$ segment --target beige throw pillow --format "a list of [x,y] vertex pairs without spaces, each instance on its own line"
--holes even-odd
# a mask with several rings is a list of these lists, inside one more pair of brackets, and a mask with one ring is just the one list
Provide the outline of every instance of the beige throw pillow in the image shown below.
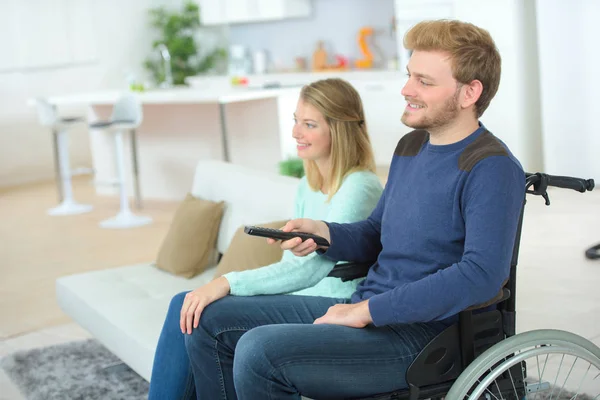
[[216,243],[224,210],[224,202],[215,202],[201,199],[188,194],[176,211],[168,232],[160,248],[156,262],[158,268],[182,277],[191,278],[203,272],[213,262],[216,251]]
[[[229,272],[255,269],[261,267],[280,261],[284,251],[277,245],[269,245],[265,238],[253,236],[244,233],[244,227],[240,226],[236,231],[228,248],[222,257],[217,267],[214,277],[215,279]],[[261,224],[255,224],[258,226],[276,229],[281,229],[289,220],[284,220]]]

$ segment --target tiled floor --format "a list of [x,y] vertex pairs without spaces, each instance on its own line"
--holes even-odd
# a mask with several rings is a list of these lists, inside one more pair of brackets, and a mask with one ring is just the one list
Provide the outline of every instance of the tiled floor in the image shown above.
[[[550,207],[544,206],[542,199],[530,197],[526,210],[519,261],[517,307],[518,311],[517,328],[519,332],[544,328],[562,329],[576,333],[600,345],[600,260],[592,261],[584,258],[584,250],[593,244],[600,243],[600,190],[584,194],[562,190],[551,189],[550,196],[552,203]],[[0,341],[0,357],[14,351],[64,342],[88,337],[87,333],[72,322]],[[18,400],[22,398],[0,371],[0,399]],[[63,225],[59,229],[62,235],[77,234]],[[45,291],[43,302],[54,302],[52,295]],[[161,230],[149,236],[163,235]],[[45,240],[42,236],[36,240]],[[94,254],[89,254],[90,260]],[[167,220],[166,213],[163,219]]]

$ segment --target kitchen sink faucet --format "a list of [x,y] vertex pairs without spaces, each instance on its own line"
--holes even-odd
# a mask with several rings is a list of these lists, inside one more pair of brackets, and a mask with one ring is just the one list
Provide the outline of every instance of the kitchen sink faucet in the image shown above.
[[171,68],[171,58],[169,50],[165,44],[162,43],[157,46],[157,48],[163,61],[163,67],[165,75],[165,79],[160,85],[161,88],[168,88],[173,86],[173,78]]

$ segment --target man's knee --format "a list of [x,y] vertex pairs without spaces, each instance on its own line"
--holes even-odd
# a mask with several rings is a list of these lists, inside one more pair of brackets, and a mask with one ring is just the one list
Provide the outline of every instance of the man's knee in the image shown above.
[[236,383],[244,380],[248,377],[253,380],[258,376],[266,378],[276,369],[279,362],[278,358],[284,354],[287,346],[285,336],[280,333],[282,326],[276,325],[267,325],[254,328],[245,333],[238,341],[235,351],[233,371]]

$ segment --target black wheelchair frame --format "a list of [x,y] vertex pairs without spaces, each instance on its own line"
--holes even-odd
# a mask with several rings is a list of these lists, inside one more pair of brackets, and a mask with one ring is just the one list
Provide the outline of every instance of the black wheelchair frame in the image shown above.
[[599,243],[587,249],[585,253],[587,259],[594,260],[600,259],[600,243]]
[[[555,176],[542,173],[526,173],[526,193],[521,210],[511,262],[509,278],[499,293],[489,301],[483,304],[473,306],[459,313],[458,322],[448,327],[425,346],[413,361],[406,372],[407,389],[365,397],[356,398],[355,400],[401,400],[440,399],[446,395],[457,378],[474,359],[486,350],[502,340],[515,335],[516,323],[516,274],[524,212],[528,194],[543,196],[546,205],[550,205],[547,188],[551,186],[584,192],[593,190],[595,181],[571,177]],[[331,275],[351,279],[366,275],[368,268],[354,264],[343,264],[335,267]],[[499,390],[512,390],[515,383],[506,381],[506,387],[500,381]],[[489,311],[483,310],[496,304],[496,309]],[[520,390],[524,394],[524,382],[520,382]],[[515,368],[523,368],[517,364]],[[353,276],[343,276],[349,274]]]

